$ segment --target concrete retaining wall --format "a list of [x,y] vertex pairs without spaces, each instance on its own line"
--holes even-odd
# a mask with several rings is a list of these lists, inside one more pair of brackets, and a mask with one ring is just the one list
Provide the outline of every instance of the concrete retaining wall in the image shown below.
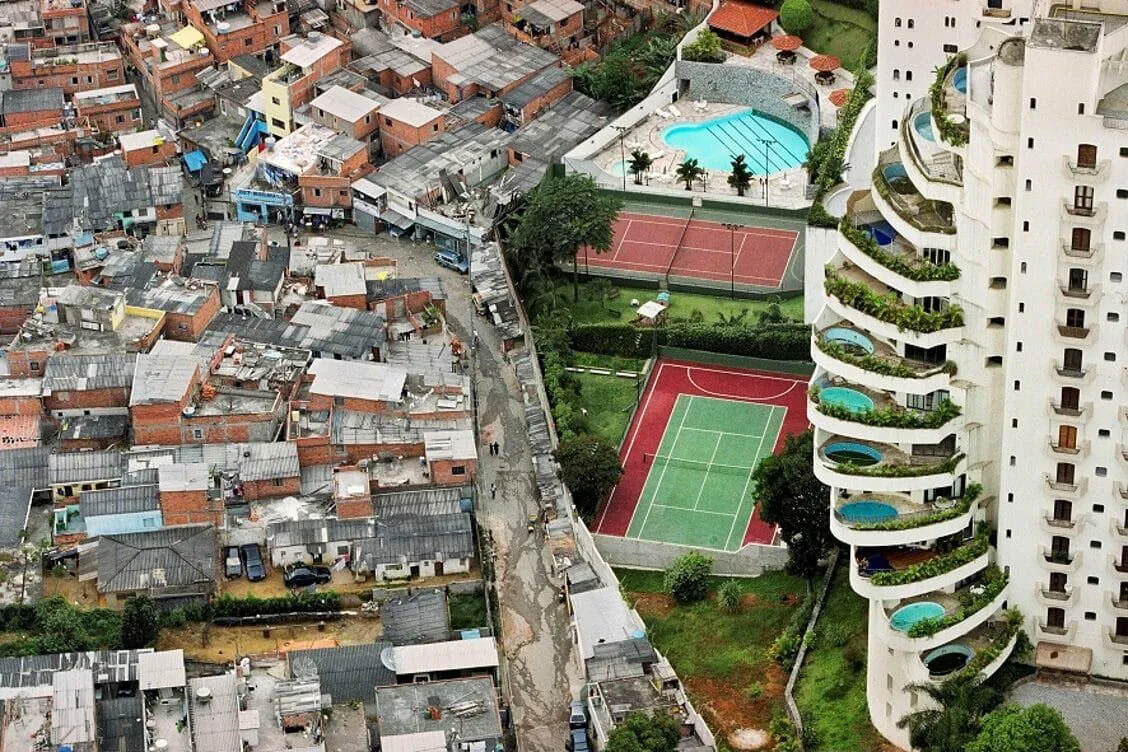
[[[807,136],[809,144],[817,143],[820,132],[817,100],[808,86],[775,75],[765,70],[752,67],[678,60],[675,68],[679,89],[683,97],[741,105],[751,105],[759,112],[791,125]],[[808,98],[808,110],[792,108],[783,98],[796,92]]]
[[738,577],[753,577],[761,575],[764,571],[779,570],[786,564],[788,556],[786,547],[751,544],[736,552],[728,552],[664,543],[614,537],[596,534],[593,538],[596,547],[608,564],[629,568],[653,570],[663,570],[669,568],[677,558],[691,551],[699,551],[714,559],[713,574]]

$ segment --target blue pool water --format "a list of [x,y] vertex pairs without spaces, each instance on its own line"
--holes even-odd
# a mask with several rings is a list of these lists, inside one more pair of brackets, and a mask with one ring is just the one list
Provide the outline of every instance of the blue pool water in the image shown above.
[[892,226],[886,221],[882,221],[866,227],[865,232],[878,243],[879,246],[886,246],[891,244],[896,237],[896,233]]
[[970,661],[974,654],[974,650],[966,645],[956,643],[936,648],[924,656],[923,662],[932,677],[942,677],[964,668]]
[[967,67],[959,67],[952,78],[952,84],[955,89],[960,92],[966,94],[967,90]]
[[824,332],[824,338],[829,341],[844,345],[851,348],[857,349],[867,354],[871,354],[875,351],[872,341],[863,334],[854,330],[842,327],[832,327]]
[[[688,158],[696,158],[701,166],[707,169],[730,172],[732,158],[744,153],[748,165],[755,174],[766,175],[799,166],[805,161],[809,151],[809,145],[805,136],[794,127],[753,110],[746,110],[697,123],[673,125],[663,132],[663,141],[672,148],[686,152]],[[773,142],[768,144],[766,165],[764,139]]]
[[913,625],[922,620],[943,616],[945,612],[944,607],[938,603],[925,601],[910,604],[894,611],[890,618],[890,626],[895,630],[906,633]]
[[823,453],[826,458],[833,462],[843,463],[848,462],[862,467],[876,464],[882,460],[883,456],[879,450],[860,443],[843,441],[829,444],[824,447]]
[[874,404],[871,398],[865,394],[857,390],[845,387],[830,387],[822,389],[819,393],[819,402],[826,404],[835,404],[843,406],[855,413],[864,412],[873,409]]
[[633,176],[629,171],[629,163],[626,161],[618,161],[611,165],[609,169],[610,173],[618,177],[626,175],[633,178]]
[[914,120],[913,125],[916,131],[922,138],[931,142],[935,142],[935,138],[932,127],[930,112],[923,112],[918,114]]
[[895,507],[889,504],[873,500],[868,500],[853,501],[843,505],[837,510],[839,515],[845,522],[859,524],[885,522],[897,517],[897,511]]
[[896,180],[908,178],[906,169],[902,163],[898,162],[896,163],[890,164],[883,168],[882,173],[886,180],[891,183]]

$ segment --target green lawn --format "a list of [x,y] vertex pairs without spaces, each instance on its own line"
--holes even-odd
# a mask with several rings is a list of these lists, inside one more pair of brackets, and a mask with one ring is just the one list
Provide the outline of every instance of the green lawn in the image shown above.
[[466,594],[451,595],[448,600],[451,630],[473,629],[488,626],[487,621],[485,601],[482,593],[470,593]]
[[635,405],[637,397],[637,388],[635,380],[629,378],[582,373],[574,374],[582,384],[579,406],[588,411],[586,418],[589,430],[611,445],[618,448],[627,428],[630,411]]
[[816,635],[809,651],[796,688],[796,700],[806,726],[812,730],[816,744],[808,748],[813,752],[868,752],[883,748],[883,740],[870,723],[866,700],[866,677],[867,601],[856,595],[849,586],[847,568],[839,565],[816,627]]
[[[619,291],[617,298],[601,302],[592,296],[590,289],[591,281],[581,282],[578,302],[571,302],[571,282],[563,279],[560,283],[567,285],[569,294],[567,306],[572,312],[575,323],[626,322],[633,320],[635,314],[630,305],[632,298],[643,302],[654,299],[658,287],[616,286]],[[767,309],[771,301],[738,299],[734,300],[727,297],[673,291],[671,295],[669,315],[671,319],[689,319],[697,310],[706,322],[715,322],[721,314],[727,317],[740,314],[742,310],[748,309],[748,322],[754,323],[759,313]],[[803,320],[803,300],[801,296],[778,300],[783,315],[796,320]]]
[[855,68],[860,57],[877,35],[876,21],[863,11],[836,4],[828,0],[810,0],[814,13],[814,25],[800,35],[807,47],[817,52],[835,55],[841,60],[844,67],[851,70]]
[[[737,578],[745,594],[745,602],[737,612],[722,611],[713,598],[690,606],[677,606],[663,593],[661,572],[617,570],[623,590],[646,622],[649,639],[669,660],[686,685],[695,704],[717,733],[719,742],[734,729],[744,727],[765,729],[772,717],[784,711],[782,695],[787,678],[781,667],[767,656],[768,647],[784,629],[799,606],[798,598],[805,592],[803,580],[780,572],[766,573],[756,578]],[[714,578],[714,592],[724,578]]]

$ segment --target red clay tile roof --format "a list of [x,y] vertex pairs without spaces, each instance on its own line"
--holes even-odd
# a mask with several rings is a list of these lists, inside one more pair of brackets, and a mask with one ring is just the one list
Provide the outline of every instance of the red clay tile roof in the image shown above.
[[[28,415],[8,415],[0,416],[0,436],[2,440],[0,444],[0,450],[34,447],[38,446],[40,442],[40,417],[37,413]],[[0,455],[1,462],[4,456]]]
[[708,24],[712,29],[725,31],[740,37],[750,37],[758,32],[778,18],[778,12],[769,8],[733,0],[723,0],[719,7],[708,19]]

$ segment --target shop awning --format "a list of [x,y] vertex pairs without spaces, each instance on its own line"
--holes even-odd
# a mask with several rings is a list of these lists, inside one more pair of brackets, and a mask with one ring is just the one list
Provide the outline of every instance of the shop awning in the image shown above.
[[172,41],[183,49],[188,50],[197,45],[204,43],[204,38],[203,34],[192,26],[188,26],[176,32],[169,37]]
[[208,161],[206,155],[199,149],[183,154],[183,161],[189,172],[197,172],[201,170]]
[[414,220],[396,212],[391,209],[387,209],[380,215],[380,219],[387,223],[391,224],[402,230],[409,229],[414,224]]

